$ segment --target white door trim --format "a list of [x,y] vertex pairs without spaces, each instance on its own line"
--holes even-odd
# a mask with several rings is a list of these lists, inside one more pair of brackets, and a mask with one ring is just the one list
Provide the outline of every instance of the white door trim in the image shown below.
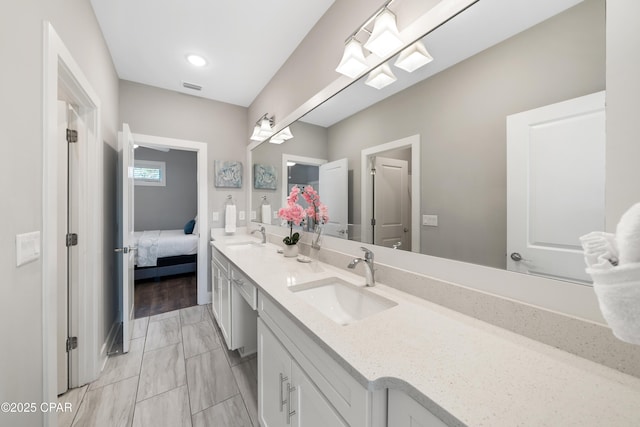
[[285,207],[287,205],[288,189],[288,169],[287,162],[290,161],[295,161],[293,162],[309,165],[315,165],[319,166],[328,162],[326,159],[323,159],[301,156],[283,153],[282,156],[282,188],[281,203],[281,207]]
[[[103,206],[102,191],[90,191],[103,188],[103,155],[101,133],[101,106],[99,98],[80,68],[50,23],[45,21],[43,27],[44,47],[43,70],[43,203],[42,245],[43,339],[43,402],[57,402],[57,355],[56,351],[57,323],[57,262],[58,256],[56,241],[58,202],[57,177],[59,173],[57,165],[57,113],[58,85],[62,86],[77,106],[87,128],[85,139],[87,146],[83,179],[86,184],[80,192],[79,201],[82,214],[79,223],[78,234],[86,246],[80,255],[80,281],[86,285],[78,288],[74,304],[70,308],[78,329],[79,343],[77,351],[79,362],[71,374],[72,385],[77,386],[91,381],[98,376],[101,366],[101,345],[98,331],[102,309],[98,302],[103,276]],[[44,414],[45,425],[53,426],[57,424],[56,412],[48,412]]]
[[208,176],[207,161],[208,163],[207,143],[202,142],[154,136],[132,133],[135,142],[148,147],[157,147],[190,151],[195,151],[197,154],[198,209],[199,235],[197,262],[197,300],[198,304],[207,304],[212,302],[212,296],[208,286],[208,279],[209,265],[208,258],[209,242],[208,205]]
[[420,253],[420,146],[420,135],[416,134],[411,136],[372,147],[361,150],[361,212],[362,242],[369,242],[371,239],[371,233],[367,223],[371,217],[371,209],[368,205],[366,195],[369,189],[369,174],[368,157],[372,155],[395,149],[404,148],[411,148],[411,189],[412,193],[411,208],[411,251]]

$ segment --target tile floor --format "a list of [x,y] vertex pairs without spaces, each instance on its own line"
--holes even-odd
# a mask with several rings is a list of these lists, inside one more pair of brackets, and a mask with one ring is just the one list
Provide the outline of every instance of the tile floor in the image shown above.
[[121,427],[139,426],[196,427],[206,426],[227,427],[258,427],[257,412],[257,360],[254,356],[243,359],[235,352],[227,351],[209,305],[191,307],[153,316],[136,319],[129,354],[110,357],[99,378],[92,383],[66,393],[58,398],[62,402],[71,402],[73,411],[59,418],[59,427]]

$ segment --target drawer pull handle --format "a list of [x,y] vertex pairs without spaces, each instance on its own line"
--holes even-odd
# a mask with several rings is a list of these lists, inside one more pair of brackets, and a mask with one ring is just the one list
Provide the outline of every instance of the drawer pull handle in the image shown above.
[[287,424],[291,424],[290,420],[292,416],[296,414],[295,408],[292,412],[291,409],[291,393],[296,390],[296,387],[291,387],[289,383],[287,383],[287,396],[288,394],[287,401]]
[[284,382],[288,381],[288,377],[282,375],[284,374],[280,373],[279,375],[280,377],[280,412],[282,412],[284,407],[287,402],[288,401],[284,400],[283,393],[283,386]]

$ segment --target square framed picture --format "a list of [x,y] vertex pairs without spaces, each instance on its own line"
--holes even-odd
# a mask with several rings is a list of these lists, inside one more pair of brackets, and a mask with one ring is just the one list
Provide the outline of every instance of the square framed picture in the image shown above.
[[243,171],[242,162],[238,161],[216,160],[214,162],[214,186],[220,188],[242,188],[242,175]]
[[254,164],[254,189],[268,189],[275,190],[277,187],[277,180],[276,169],[274,166],[268,165]]

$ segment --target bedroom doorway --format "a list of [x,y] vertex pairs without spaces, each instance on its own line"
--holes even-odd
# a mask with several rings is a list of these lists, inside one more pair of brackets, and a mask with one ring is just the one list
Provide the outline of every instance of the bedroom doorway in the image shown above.
[[[140,264],[145,269],[138,273],[139,278],[153,278],[165,275],[175,276],[195,268],[196,294],[196,304],[205,304],[212,301],[207,269],[209,233],[208,221],[207,154],[207,143],[131,133],[130,145],[138,148],[142,147],[160,152],[178,151],[195,153],[197,207],[193,224],[186,224],[179,230],[149,230],[135,234],[133,224],[129,225],[130,233],[125,233],[120,222],[122,244],[115,250],[122,251],[125,247],[132,251],[137,252],[136,256],[121,256],[120,274],[121,316],[123,324],[123,335],[122,339],[123,349],[130,339],[132,330],[131,325],[135,315],[134,296],[134,278],[136,274],[133,263]],[[118,213],[121,218],[129,217],[133,220],[135,213],[135,189],[133,188],[134,172],[144,179],[159,182],[166,179],[171,179],[159,165],[151,163],[143,164],[137,172],[133,159],[136,155],[132,155],[128,165],[122,165],[132,172],[123,175],[122,184],[118,186],[123,193],[128,188],[132,193],[126,204],[124,198]],[[179,259],[182,255],[168,256],[164,251],[168,248],[160,246],[166,241],[169,249],[185,244],[179,237],[190,237],[191,252],[187,255],[193,259]],[[188,225],[195,228],[189,233],[185,233]],[[124,273],[128,270],[132,275]],[[167,263],[168,258],[173,258]]]

